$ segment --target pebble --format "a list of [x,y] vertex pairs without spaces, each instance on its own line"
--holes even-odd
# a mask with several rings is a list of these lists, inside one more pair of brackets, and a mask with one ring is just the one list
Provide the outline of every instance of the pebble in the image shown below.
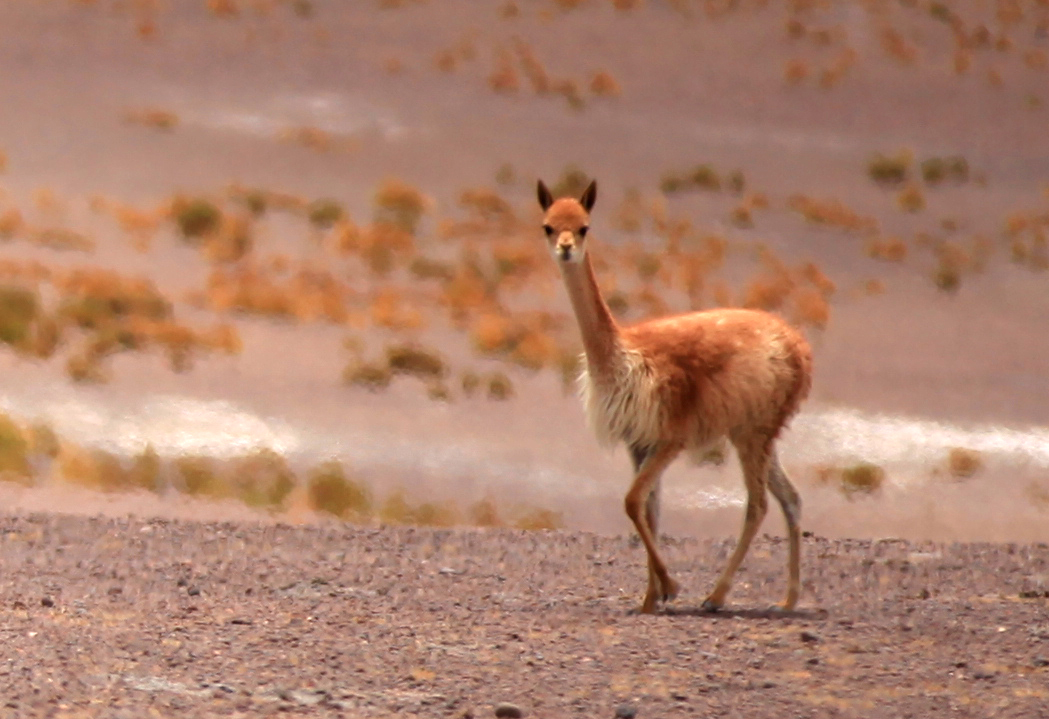
[[41,600],[41,605],[44,607],[53,607],[55,603],[52,598],[48,596],[44,596]]
[[1049,658],[1042,656],[1035,657],[1033,661],[1034,666],[1039,667],[1049,667]]
[[818,635],[812,632],[806,630],[800,631],[800,638],[802,642],[809,643],[817,643],[820,639]]
[[501,719],[520,719],[524,716],[524,712],[517,705],[507,702],[500,702],[494,706],[494,716]]
[[634,705],[625,703],[618,706],[615,711],[615,719],[635,719],[637,713],[637,709]]

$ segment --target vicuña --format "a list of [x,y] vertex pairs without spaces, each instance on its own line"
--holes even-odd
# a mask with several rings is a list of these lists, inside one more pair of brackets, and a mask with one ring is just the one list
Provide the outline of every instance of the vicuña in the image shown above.
[[800,333],[774,314],[746,309],[716,309],[655,319],[625,328],[618,325],[601,295],[587,248],[590,213],[596,200],[596,181],[591,183],[579,198],[555,198],[541,180],[538,184],[538,201],[545,213],[543,225],[551,251],[561,271],[582,336],[586,357],[579,385],[588,420],[599,438],[606,444],[626,443],[633,462],[635,476],[625,499],[625,509],[646,549],[649,569],[648,587],[640,611],[647,614],[678,594],[678,584],[670,575],[657,547],[661,474],[682,451],[701,456],[727,438],[737,450],[747,492],[745,518],[738,544],[703,607],[712,611],[722,607],[736,573],[767,511],[766,489],[771,491],[784,512],[789,535],[788,580],[784,609],[794,609],[800,590],[800,498],[778,460],[774,442],[811,387],[811,349]]

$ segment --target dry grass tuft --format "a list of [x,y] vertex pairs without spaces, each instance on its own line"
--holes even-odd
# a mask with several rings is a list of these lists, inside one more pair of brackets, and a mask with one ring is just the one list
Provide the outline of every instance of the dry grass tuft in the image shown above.
[[556,530],[564,527],[564,521],[562,513],[543,508],[530,508],[514,519],[513,524],[515,528],[532,531],[543,530]]
[[792,296],[793,308],[792,319],[797,325],[809,326],[822,330],[826,328],[830,318],[830,306],[825,295],[816,288],[804,287],[797,290]]
[[901,210],[911,213],[916,213],[925,209],[926,205],[926,199],[921,187],[915,183],[910,183],[901,190],[897,197],[897,202]]
[[949,450],[946,462],[947,473],[955,479],[967,479],[976,475],[984,466],[984,459],[978,451],[959,447]]
[[501,48],[497,53],[495,70],[487,77],[488,86],[495,92],[501,94],[516,94],[520,89],[520,77],[514,65],[512,56],[505,48]]
[[427,379],[440,379],[447,375],[448,369],[444,360],[438,352],[415,345],[394,345],[386,348],[386,357],[388,369],[395,375],[405,374]]
[[615,226],[622,231],[629,233],[636,233],[641,230],[645,212],[643,200],[640,192],[635,188],[630,188],[625,191],[623,200],[616,212],[614,219]]
[[880,40],[883,50],[891,57],[907,67],[915,65],[918,59],[918,49],[916,45],[908,40],[895,28],[886,27],[881,30]]
[[307,482],[307,492],[309,505],[313,510],[325,512],[341,519],[354,519],[360,521],[370,516],[373,511],[373,500],[371,491],[367,486],[348,477],[342,463],[336,460],[331,460],[314,468],[310,473]]
[[818,469],[816,479],[819,484],[835,486],[847,497],[851,499],[860,496],[866,496],[877,494],[883,486],[886,478],[886,474],[883,468],[875,464],[867,462],[861,462],[847,467],[822,467]]
[[97,448],[84,448],[68,443],[62,443],[56,461],[58,469],[58,476],[64,481],[100,491],[119,491],[131,488],[128,474],[118,457],[113,454]]
[[607,71],[602,70],[592,74],[589,85],[590,91],[593,95],[601,97],[619,97],[622,92],[621,85],[612,74]]
[[179,195],[172,199],[170,213],[184,238],[188,241],[196,241],[217,229],[222,217],[221,211],[213,201],[203,198],[190,198]]
[[432,502],[425,502],[413,507],[408,501],[403,490],[398,490],[390,495],[383,504],[379,511],[379,519],[386,524],[449,527],[460,523],[460,516],[454,505],[448,503],[440,504]]
[[922,161],[920,168],[923,180],[930,185],[937,185],[947,181],[962,183],[969,181],[970,171],[968,162],[963,156],[949,156],[947,157],[932,157]]
[[475,371],[469,370],[463,372],[460,377],[460,387],[463,395],[469,398],[475,395],[480,388],[481,384],[481,377]]
[[[701,164],[683,173],[665,173],[660,182],[660,189],[665,195],[689,190],[702,190],[714,192],[721,191],[723,184],[722,179],[718,172],[710,164]],[[737,179],[737,184],[742,185],[742,180]],[[742,173],[738,173],[741,178]]]
[[808,62],[802,59],[795,58],[787,61],[784,66],[784,78],[789,85],[800,85],[808,76],[810,72]]
[[389,386],[393,378],[393,374],[387,365],[363,363],[354,361],[347,366],[343,373],[344,382],[351,385],[362,387],[373,392],[384,390]]
[[311,203],[308,212],[308,218],[311,224],[320,229],[329,229],[339,222],[345,220],[346,216],[346,211],[340,203],[332,199],[319,199]]
[[0,413],[0,481],[12,481],[22,484],[31,484],[31,471],[29,459],[30,447],[26,437],[21,428],[6,414]]
[[40,299],[36,291],[25,287],[0,285],[0,342],[19,350],[28,351],[35,329],[42,316]]
[[400,180],[390,178],[381,183],[374,197],[376,224],[390,224],[410,234],[415,233],[422,218],[429,210],[433,204],[432,200],[416,188]]
[[131,460],[131,467],[126,471],[127,483],[129,487],[142,489],[152,492],[160,492],[163,488],[163,484],[161,460],[158,454],[152,445],[148,445]]
[[25,223],[21,213],[17,208],[10,208],[0,213],[0,239],[7,240],[21,234],[25,227]]
[[746,285],[741,303],[743,307],[775,311],[782,307],[795,288],[796,282],[793,276],[781,260],[768,250],[762,250],[760,260],[762,268],[758,275]]
[[207,0],[207,7],[210,13],[216,17],[223,18],[231,18],[239,16],[240,12],[240,7],[237,0]]
[[913,153],[909,150],[902,150],[895,155],[885,155],[878,153],[868,162],[868,175],[877,183],[881,185],[892,186],[900,185],[908,179],[910,172],[910,167],[913,162]]
[[471,526],[492,528],[506,526],[494,501],[490,497],[486,497],[470,505],[467,509],[467,520]]
[[215,460],[209,457],[195,456],[181,456],[174,460],[173,464],[177,479],[176,488],[187,495],[221,499],[230,498],[235,495],[234,489],[218,470]]
[[944,241],[937,244],[934,251],[938,260],[938,264],[933,273],[933,281],[939,289],[949,293],[955,292],[960,288],[962,273],[972,267],[972,256],[961,247],[953,242]]
[[836,227],[849,231],[877,231],[878,223],[875,218],[860,215],[836,199],[818,199],[798,194],[790,197],[788,201],[788,207],[799,214],[812,224]]
[[282,129],[276,134],[279,141],[298,145],[319,152],[342,151],[347,152],[356,149],[357,145],[356,141],[352,136],[338,134],[315,126],[295,126]]
[[486,381],[486,395],[488,399],[499,401],[506,400],[512,398],[515,394],[513,383],[505,373],[500,372],[496,372],[489,375]]
[[143,108],[125,112],[124,118],[126,122],[164,131],[170,131],[177,127],[180,121],[179,116],[173,111],[157,108]]
[[515,48],[524,73],[536,94],[545,95],[553,91],[555,82],[550,76],[541,62],[537,57],[531,47],[519,39],[515,39]]
[[232,487],[236,497],[249,506],[280,509],[284,507],[291,493],[297,484],[297,478],[284,457],[268,448],[261,448],[249,455],[232,460],[226,472],[230,477],[229,483]]
[[372,322],[377,326],[399,331],[421,329],[425,324],[425,319],[421,311],[398,291],[390,286],[379,291],[372,300],[369,310]]
[[865,248],[867,255],[872,258],[889,262],[901,262],[906,258],[908,250],[905,242],[899,238],[894,236],[887,237],[873,237],[867,240]]
[[570,165],[563,170],[561,175],[555,183],[550,188],[554,197],[568,196],[577,198],[581,196],[590,182],[590,176],[578,167]]

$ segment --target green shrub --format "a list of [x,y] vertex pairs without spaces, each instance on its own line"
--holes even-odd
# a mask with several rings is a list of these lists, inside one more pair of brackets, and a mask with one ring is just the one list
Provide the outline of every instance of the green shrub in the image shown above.
[[0,479],[12,479],[23,482],[31,476],[29,460],[29,444],[20,427],[10,418],[0,413]]
[[346,213],[342,206],[335,200],[327,199],[320,199],[315,201],[311,204],[308,213],[309,222],[318,228],[325,229],[329,228],[346,217]]
[[10,286],[0,286],[0,342],[19,348],[26,347],[32,336],[32,329],[40,314],[40,303],[36,292],[25,288]]
[[193,198],[176,202],[173,208],[175,221],[184,238],[188,240],[195,240],[214,231],[218,226],[221,219],[221,211],[213,202],[202,198]]
[[437,352],[412,345],[394,345],[386,348],[387,365],[393,374],[406,374],[424,378],[441,378],[447,374],[447,367],[444,361]]

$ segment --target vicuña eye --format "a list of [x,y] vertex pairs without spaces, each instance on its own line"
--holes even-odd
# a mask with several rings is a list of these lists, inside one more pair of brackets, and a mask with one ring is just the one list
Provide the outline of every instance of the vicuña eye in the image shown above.
[[548,237],[553,235],[554,231],[554,229],[549,225],[544,225],[543,228],[544,231]]
[[588,226],[583,226],[579,228],[578,233],[581,238],[585,237],[588,231]]

